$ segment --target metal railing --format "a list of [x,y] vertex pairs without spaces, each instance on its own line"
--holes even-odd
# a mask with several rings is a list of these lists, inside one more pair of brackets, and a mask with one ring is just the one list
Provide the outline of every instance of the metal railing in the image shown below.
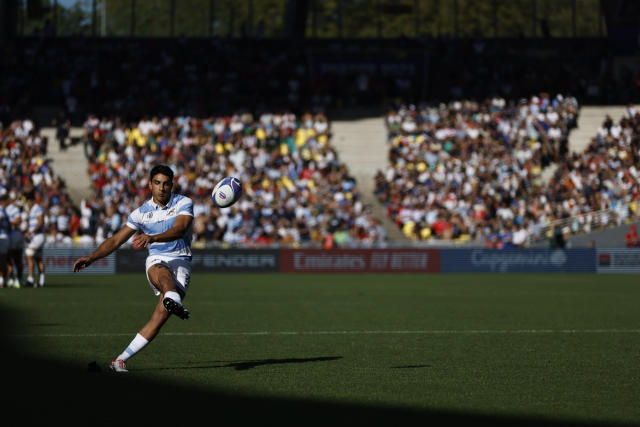
[[638,210],[631,209],[631,204],[617,203],[614,207],[586,212],[582,214],[548,222],[534,235],[529,236],[528,242],[528,246],[550,239],[557,228],[564,234],[568,233],[572,236],[576,235],[604,229],[625,224],[628,220],[640,217]]

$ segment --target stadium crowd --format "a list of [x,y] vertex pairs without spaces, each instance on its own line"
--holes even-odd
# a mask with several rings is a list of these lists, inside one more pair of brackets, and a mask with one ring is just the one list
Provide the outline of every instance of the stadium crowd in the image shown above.
[[[26,237],[29,227],[29,214],[34,197],[43,210],[44,247],[95,247],[126,224],[129,213],[151,196],[147,186],[149,170],[157,163],[170,164],[175,173],[175,190],[194,199],[193,246],[263,246],[348,247],[352,245],[379,245],[387,239],[385,229],[362,202],[356,183],[331,144],[331,126],[324,113],[306,113],[299,117],[288,111],[275,113],[265,112],[256,117],[247,111],[227,116],[202,118],[180,117],[145,117],[133,122],[88,116],[83,141],[88,161],[88,178],[93,188],[92,196],[86,200],[72,201],[61,178],[55,174],[46,153],[47,143],[31,119],[15,120],[2,129],[2,161],[0,165],[0,183],[7,192],[9,204],[17,208],[19,218],[14,227]],[[209,194],[216,182],[229,174],[239,177],[245,186],[242,199],[230,209],[216,209]]]
[[38,197],[45,213],[46,246],[93,246],[93,241],[84,236],[91,227],[91,216],[84,204],[75,204],[67,191],[65,182],[54,170],[51,159],[47,156],[48,140],[40,135],[40,130],[30,118],[15,120],[0,128],[2,157],[0,164],[0,186],[8,192],[9,204],[19,208],[21,221],[17,228],[24,232],[28,230],[28,200]]
[[390,147],[388,169],[377,173],[376,193],[380,201],[385,204],[388,214],[411,240],[453,240],[463,242],[473,240],[492,247],[524,246],[529,235],[538,233],[553,212],[555,199],[549,195],[542,183],[541,173],[544,167],[559,160],[566,154],[568,132],[576,125],[578,106],[575,98],[543,94],[511,103],[499,96],[482,102],[458,101],[437,105],[403,105],[389,111],[386,117]]
[[[572,96],[542,94],[511,103],[501,98],[489,99],[482,103],[459,101],[433,106],[404,105],[388,111],[386,118],[390,146],[389,157],[390,164],[386,171],[378,171],[375,190],[378,198],[386,207],[388,214],[409,239],[420,241],[433,240],[476,243],[488,247],[524,247],[532,242],[554,238],[554,232],[568,235],[623,222],[637,211],[638,185],[637,167],[638,155],[638,110],[629,109],[625,118],[616,124],[609,116],[585,153],[567,153],[568,134],[577,123],[578,103]],[[542,176],[543,169],[553,162],[559,166],[547,181]]]
[[597,133],[582,153],[573,152],[560,163],[548,186],[548,191],[554,198],[553,220],[561,227],[564,234],[575,234],[605,227],[611,224],[620,225],[638,216],[638,203],[640,196],[640,109],[628,106],[623,117],[616,121],[610,116],[605,117]]
[[[226,116],[198,118],[188,117],[144,117],[137,121],[125,122],[117,118],[100,118],[92,115],[86,120],[84,141],[89,163],[89,178],[93,186],[93,198],[82,205],[91,218],[87,231],[98,243],[116,231],[125,223],[128,214],[150,196],[147,186],[149,169],[156,163],[166,163],[174,169],[176,186],[174,190],[193,198],[195,218],[193,228],[194,248],[214,244],[250,246],[297,245],[324,247],[379,244],[387,238],[381,223],[370,215],[368,207],[363,204],[355,181],[331,144],[331,126],[324,113],[305,113],[298,117],[290,111],[260,113],[256,116],[246,110]],[[237,176],[244,184],[243,198],[231,208],[215,209],[209,194],[218,180],[230,175]]]
[[[0,261],[4,277],[0,278],[0,287],[6,285],[17,286],[16,280],[21,280],[23,250],[27,247],[25,240],[30,241],[37,234],[46,235],[48,245],[64,245],[71,246],[82,243],[77,234],[77,230],[82,226],[81,212],[73,203],[66,189],[65,183],[54,171],[50,160],[47,156],[48,141],[41,136],[38,128],[31,118],[22,118],[0,125],[0,219],[0,239],[8,239],[7,251]],[[38,224],[38,217],[45,211],[46,224]],[[29,267],[30,272],[27,280],[35,281],[34,271]],[[44,281],[43,267],[39,267],[40,283]],[[27,261],[30,266],[33,257],[27,252]]]

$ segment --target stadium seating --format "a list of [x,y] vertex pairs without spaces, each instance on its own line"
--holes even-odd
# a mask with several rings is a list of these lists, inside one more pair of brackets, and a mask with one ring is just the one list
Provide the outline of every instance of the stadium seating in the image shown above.
[[[228,116],[198,118],[188,117],[144,117],[138,121],[125,123],[116,118],[103,120],[91,115],[85,122],[85,136],[90,161],[89,178],[93,184],[95,196],[89,205],[97,222],[96,229],[98,242],[119,229],[126,220],[126,215],[151,196],[147,188],[149,170],[155,163],[162,162],[175,167],[176,191],[192,197],[194,201],[194,248],[213,245],[346,247],[352,245],[372,245],[385,241],[384,229],[368,212],[361,200],[356,183],[332,146],[330,124],[323,113],[305,113],[299,118],[289,111],[266,111],[257,116],[247,111],[239,111]],[[241,200],[229,209],[213,209],[210,193],[216,182],[229,174],[237,176],[244,182],[244,194]]]
[[[48,140],[40,136],[39,129],[31,118],[14,119],[0,128],[0,145],[2,152],[2,160],[0,164],[0,184],[8,191],[10,202],[23,209],[26,195],[34,191],[38,191],[43,195],[45,214],[45,226],[47,230],[47,246],[72,246],[81,241],[81,228],[89,228],[88,220],[74,204],[66,190],[65,182],[56,174],[53,166],[47,155]],[[26,230],[26,212],[23,212],[23,230]]]
[[[34,187],[44,193],[46,204],[47,247],[94,247],[125,224],[127,214],[150,196],[146,187],[148,171],[158,161],[175,166],[177,189],[195,199],[194,246],[275,246],[338,247],[382,245],[386,232],[363,204],[356,183],[331,143],[331,125],[323,113],[307,113],[299,117],[288,111],[255,113],[240,111],[228,116],[200,118],[182,117],[145,117],[133,122],[89,116],[85,123],[85,141],[90,162],[88,178],[93,186],[93,198],[74,205],[46,155],[47,141],[39,136],[32,119],[11,121],[2,131],[3,161],[1,167],[2,184],[7,187],[13,200],[19,201]],[[515,102],[497,98],[481,103],[459,101],[436,105],[400,105],[386,115],[389,145],[389,169],[377,172],[376,194],[390,217],[408,238],[418,243],[471,243],[487,247],[508,248],[552,239],[555,233],[571,235],[625,223],[638,215],[638,138],[639,110],[630,108],[619,123],[607,117],[584,153],[567,153],[567,136],[576,122],[578,107],[575,98],[542,94]],[[214,209],[208,194],[216,181],[230,174],[241,176],[247,190],[241,202],[229,209]],[[543,168],[554,162],[558,168],[548,181],[542,179]]]
[[463,100],[437,105],[402,105],[389,111],[386,117],[389,141],[389,168],[385,171],[379,171],[376,180],[376,195],[385,204],[388,214],[409,239],[420,241],[434,240],[464,242],[473,241],[488,247],[523,246],[540,231],[554,211],[554,197],[543,184],[541,174],[544,167],[563,158],[566,153],[568,132],[575,126],[578,108],[575,98],[542,94],[526,99],[508,101],[498,97],[481,102]]
[[[379,200],[385,204],[388,214],[409,238],[417,241],[470,242],[488,247],[523,247],[539,241],[553,241],[555,233],[565,236],[595,230],[614,224],[619,225],[637,213],[638,188],[637,183],[637,125],[640,118],[637,110],[628,110],[627,116],[617,123],[608,118],[583,154],[567,154],[567,136],[576,123],[578,108],[576,98],[541,94],[517,102],[496,98],[480,103],[460,101],[432,106],[403,105],[389,111],[386,117],[390,147],[388,169],[377,173],[375,190]],[[552,163],[558,166],[548,183],[540,177],[544,167]]]
[[580,153],[573,153],[561,163],[547,186],[554,198],[551,224],[545,227],[545,235],[549,238],[554,229],[559,229],[563,234],[568,236],[624,224],[638,217],[638,200],[640,196],[638,163],[639,159],[638,128],[640,121],[640,109],[629,107],[622,118],[617,121],[610,117],[605,117],[596,135],[591,139],[591,143]]

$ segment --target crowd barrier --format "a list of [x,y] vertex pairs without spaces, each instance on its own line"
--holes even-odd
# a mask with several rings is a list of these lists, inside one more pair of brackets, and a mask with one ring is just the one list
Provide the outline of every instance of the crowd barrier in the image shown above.
[[[228,273],[397,273],[564,273],[614,273],[623,272],[640,273],[640,249],[514,249],[500,250],[492,249],[382,248],[370,249],[197,249],[193,251],[192,264],[193,272]],[[143,273],[147,254],[146,250],[121,249],[91,265],[82,273],[91,274]],[[93,249],[44,248],[43,257],[47,274],[71,274],[74,261],[81,256],[91,253]]]

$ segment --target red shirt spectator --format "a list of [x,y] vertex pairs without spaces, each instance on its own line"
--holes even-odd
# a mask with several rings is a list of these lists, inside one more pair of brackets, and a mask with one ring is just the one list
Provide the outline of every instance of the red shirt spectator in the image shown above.
[[451,230],[452,229],[452,225],[448,222],[446,220],[438,219],[432,224],[432,229],[437,236],[442,236],[447,230]]
[[634,247],[638,247],[640,246],[639,242],[639,238],[637,233],[635,224],[631,224],[630,229],[626,234],[625,236],[626,246],[631,248]]
[[71,214],[69,225],[69,231],[72,236],[76,235],[81,225],[81,220],[80,215],[79,217],[75,211]]

